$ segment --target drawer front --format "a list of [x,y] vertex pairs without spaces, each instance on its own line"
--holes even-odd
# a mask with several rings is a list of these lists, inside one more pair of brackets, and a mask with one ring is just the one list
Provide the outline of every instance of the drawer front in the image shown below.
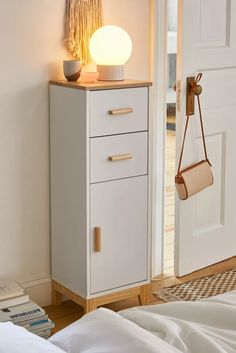
[[90,92],[89,106],[90,114],[90,137],[116,134],[137,131],[145,131],[148,127],[148,87],[142,87],[140,88],[122,89],[98,91],[94,91]]
[[147,174],[147,132],[120,135],[94,138],[90,139],[90,151],[91,155],[90,162],[90,182],[94,183],[103,181],[112,180],[128,177]]
[[90,232],[91,238],[91,294],[147,280],[147,260],[148,238],[147,207],[147,176],[138,177],[113,181],[91,185],[91,227]]

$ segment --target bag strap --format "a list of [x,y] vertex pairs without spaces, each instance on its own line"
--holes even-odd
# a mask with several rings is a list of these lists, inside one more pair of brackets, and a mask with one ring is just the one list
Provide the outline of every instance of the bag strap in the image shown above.
[[182,160],[183,156],[184,147],[185,143],[186,135],[189,122],[189,116],[187,116],[186,119],[184,134],[183,140],[182,143],[180,156],[179,161],[177,174],[179,174],[181,167]]
[[[199,112],[201,129],[203,144],[205,158],[210,165],[211,167],[211,164],[208,158],[206,144],[204,130],[202,114],[200,99],[199,95],[197,95],[198,108]],[[189,123],[189,114],[186,118],[186,121],[185,126],[183,139],[181,149],[179,161],[177,174],[181,173],[180,172],[183,155],[185,142],[186,138],[186,135]],[[196,86],[197,84],[200,80],[202,76],[202,75],[200,72],[195,78],[193,86]]]

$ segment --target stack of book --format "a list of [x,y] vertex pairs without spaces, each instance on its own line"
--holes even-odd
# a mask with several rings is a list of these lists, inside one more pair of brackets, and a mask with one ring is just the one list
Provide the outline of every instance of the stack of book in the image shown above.
[[44,310],[32,301],[30,301],[29,296],[23,292],[24,290],[17,282],[8,280],[0,280],[0,322],[10,321],[17,325],[24,327],[28,330],[44,338],[49,338],[51,334],[51,330],[55,327],[55,325],[52,320],[50,320]]

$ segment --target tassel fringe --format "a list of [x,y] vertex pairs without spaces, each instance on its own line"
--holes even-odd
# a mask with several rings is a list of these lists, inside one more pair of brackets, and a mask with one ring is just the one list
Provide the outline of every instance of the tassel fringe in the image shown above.
[[65,23],[65,44],[68,49],[74,57],[78,60],[82,61],[82,63],[86,65],[90,63],[91,59],[89,51],[89,40],[92,35],[98,28],[102,26],[103,22],[102,0],[66,0]]

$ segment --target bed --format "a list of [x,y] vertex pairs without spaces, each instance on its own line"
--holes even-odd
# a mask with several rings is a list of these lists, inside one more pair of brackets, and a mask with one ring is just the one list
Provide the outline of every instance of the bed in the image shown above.
[[154,353],[178,353],[182,352],[195,353],[236,353],[236,290],[211,298],[195,302],[176,302],[165,304],[131,308],[117,313],[105,308],[98,309],[86,315],[81,319],[55,334],[47,341],[33,335],[25,330],[10,323],[0,324],[0,353],[42,353],[46,352],[55,353]]

